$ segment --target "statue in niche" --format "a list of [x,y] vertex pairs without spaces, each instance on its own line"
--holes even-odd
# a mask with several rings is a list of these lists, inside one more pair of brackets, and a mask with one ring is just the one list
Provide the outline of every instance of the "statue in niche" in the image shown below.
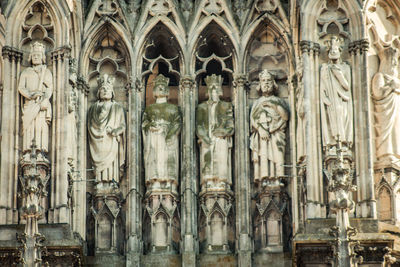
[[284,159],[286,142],[285,137],[285,132],[287,127],[287,123],[289,119],[289,109],[283,99],[275,95],[278,87],[273,77],[268,70],[264,70],[259,74],[260,84],[259,88],[262,92],[262,96],[254,103],[251,111],[250,118],[251,133],[250,140],[250,148],[252,151],[252,160],[254,168],[254,179],[262,182],[266,185],[269,179],[274,184],[279,185],[279,178],[284,177]]
[[351,68],[347,63],[341,62],[341,55],[342,49],[341,45],[343,41],[334,35],[327,43],[328,54],[329,62],[322,64],[320,75],[321,123],[323,145],[327,152],[335,147],[339,140],[342,144],[344,149],[351,149],[353,142],[353,106],[351,86]]
[[142,124],[142,128],[144,148],[145,180],[147,185],[154,189],[163,187],[170,188],[175,192],[178,184],[179,162],[179,141],[178,137],[181,130],[181,114],[178,106],[166,102],[169,95],[169,90],[168,85],[169,79],[160,74],[154,81],[153,94],[156,99],[156,103],[146,107],[143,115]]
[[196,112],[196,133],[200,147],[200,178],[202,190],[217,188],[229,188],[232,183],[231,170],[231,159],[232,137],[234,133],[234,125],[232,104],[228,102],[222,101],[218,98],[222,95],[222,77],[214,74],[205,78],[209,100],[198,105]]
[[19,82],[18,90],[22,97],[23,108],[22,109],[22,135],[23,139],[22,146],[23,153],[30,151],[33,140],[35,140],[37,149],[43,152],[47,153],[49,144],[49,127],[52,117],[52,110],[50,101],[53,91],[53,78],[52,74],[46,65],[45,47],[41,42],[36,42],[31,45],[31,49],[29,57],[32,67],[29,67],[22,71]]
[[77,105],[77,94],[76,90],[77,82],[77,75],[74,63],[71,63],[70,71],[69,76],[69,89],[68,102],[67,125],[68,123],[67,130],[67,155],[68,163],[71,167],[75,167],[75,162],[77,154],[77,127],[76,123],[77,123],[76,117]]
[[125,161],[125,131],[126,127],[125,118],[125,112],[122,106],[113,100],[114,96],[113,84],[115,79],[107,74],[97,79],[99,87],[97,94],[98,100],[89,108],[88,115],[88,124],[89,146],[95,172],[96,180],[101,181],[108,182],[112,181],[119,182],[119,178],[122,176],[123,168]]
[[376,137],[376,155],[378,160],[383,161],[388,161],[388,163],[399,163],[400,157],[400,80],[398,74],[398,65],[399,49],[392,47],[386,47],[379,53],[380,63],[379,70],[374,76],[372,82],[372,90],[375,107]]

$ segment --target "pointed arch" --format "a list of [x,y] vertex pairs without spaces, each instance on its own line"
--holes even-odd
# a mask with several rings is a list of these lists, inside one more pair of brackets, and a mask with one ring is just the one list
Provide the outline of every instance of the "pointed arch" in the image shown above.
[[377,201],[378,219],[381,220],[385,221],[394,219],[393,218],[393,193],[390,187],[385,183],[383,183],[378,187],[377,192]]
[[110,19],[103,20],[97,25],[91,31],[87,36],[81,50],[80,59],[80,73],[85,77],[87,77],[89,68],[90,58],[90,54],[95,48],[98,43],[107,33],[111,33],[114,37],[116,39],[122,40],[121,44],[127,57],[125,58],[127,67],[126,71],[127,71],[126,75],[130,75],[132,66],[133,52],[130,45],[128,45],[130,42],[130,37],[128,33],[122,28],[121,28],[119,24],[114,21]]
[[[318,0],[316,1],[303,1],[301,8],[301,18],[303,19],[301,22],[302,28],[308,30],[303,30],[302,33],[301,39],[316,42],[318,41],[318,35],[316,34],[317,28],[317,23],[318,19],[322,12],[325,8],[325,0]],[[339,8],[343,9],[346,13],[349,20],[349,30],[350,36],[348,37],[352,40],[358,40],[366,38],[366,32],[363,17],[363,10],[358,1],[346,0],[338,0],[339,4]]]
[[134,35],[140,37],[134,40],[134,46],[139,48],[136,51],[136,56],[137,60],[134,65],[137,69],[135,70],[138,76],[140,77],[144,71],[142,68],[142,63],[143,59],[142,55],[145,55],[147,47],[147,41],[152,35],[157,34],[154,30],[157,27],[161,27],[166,29],[168,34],[172,39],[176,40],[179,56],[180,73],[185,73],[184,58],[183,48],[185,47],[185,41],[182,37],[186,34],[180,30],[173,22],[168,19],[162,19],[158,17],[153,17]]
[[245,63],[241,65],[243,68],[242,72],[248,72],[249,67],[248,65],[249,63],[250,49],[253,41],[264,32],[269,31],[277,37],[278,37],[282,44],[282,48],[286,53],[286,63],[289,68],[289,72],[287,74],[289,75],[294,68],[294,54],[293,47],[291,44],[291,40],[288,34],[283,25],[272,16],[267,13],[265,13],[247,26],[243,31],[243,35],[241,41],[241,45],[242,49],[240,55],[241,61]]
[[22,37],[21,27],[30,8],[39,3],[40,3],[48,10],[51,17],[54,25],[55,38],[55,48],[61,47],[67,43],[69,32],[70,26],[67,19],[69,15],[67,3],[64,1],[36,0],[37,1],[25,0],[20,0],[22,1],[17,1],[15,5],[11,5],[7,6],[5,13],[7,20],[6,32],[11,33],[6,36],[6,43],[11,46],[20,48],[19,44]]
[[221,32],[225,34],[231,45],[232,49],[233,67],[234,72],[239,69],[238,58],[239,44],[235,41],[240,39],[237,31],[228,24],[225,21],[214,16],[209,16],[200,21],[200,23],[188,34],[188,38],[187,47],[188,51],[191,51],[190,60],[191,58],[191,65],[190,63],[192,73],[194,73],[195,68],[194,67],[196,57],[195,52],[199,46],[199,42],[202,41],[200,37],[204,36],[204,33],[210,26],[217,25]]

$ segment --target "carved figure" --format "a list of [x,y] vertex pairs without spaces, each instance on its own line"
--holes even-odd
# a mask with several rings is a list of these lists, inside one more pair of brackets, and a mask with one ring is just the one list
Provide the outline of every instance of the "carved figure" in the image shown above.
[[89,108],[88,115],[89,146],[97,181],[119,181],[125,161],[125,131],[126,127],[125,118],[125,112],[122,106],[113,100],[114,96],[113,85],[115,78],[109,76],[105,74],[97,80],[99,87],[97,95],[98,100]]
[[169,79],[160,74],[154,81],[154,95],[156,99],[156,103],[146,107],[145,111],[143,115],[142,126],[144,149],[145,179],[147,185],[151,184],[153,188],[160,188],[160,183],[166,182],[166,188],[172,186],[175,192],[178,183],[179,161],[179,142],[178,138],[181,128],[181,114],[178,106],[166,102],[169,94],[169,90],[168,85]]
[[77,78],[76,69],[72,67],[70,68],[69,85],[69,95],[68,99],[67,128],[67,154],[68,164],[72,167],[74,167],[77,153],[77,131],[76,120],[77,98],[76,86]]
[[304,96],[303,73],[303,65],[302,60],[303,59],[299,58],[296,70],[297,85],[296,88],[296,101],[297,123],[296,129],[297,141],[297,159],[299,162],[303,162],[305,158],[306,152],[306,144],[305,140],[306,134],[306,121],[304,105]]
[[53,90],[53,78],[52,74],[46,65],[45,49],[44,45],[36,41],[31,47],[29,59],[33,67],[29,67],[22,71],[18,87],[19,92],[23,98],[22,119],[23,153],[30,151],[33,139],[35,139],[37,149],[43,152],[48,152],[49,138],[49,127],[52,117],[52,112],[50,100]]
[[200,147],[200,172],[202,189],[209,188],[224,188],[228,187],[232,184],[231,171],[231,159],[232,137],[234,133],[234,126],[232,104],[218,99],[222,94],[222,77],[214,74],[205,78],[209,99],[205,102],[199,104],[196,113],[196,133]]
[[329,62],[322,64],[320,76],[321,121],[323,145],[325,149],[329,149],[336,145],[338,139],[341,141],[344,148],[351,148],[353,143],[353,105],[351,87],[351,71],[350,66],[346,63],[341,62],[341,45],[342,41],[334,35],[327,43]]
[[285,132],[289,116],[289,111],[287,106],[283,99],[274,95],[278,87],[273,77],[268,70],[264,70],[259,74],[260,84],[259,88],[262,92],[262,96],[254,103],[250,116],[251,135],[250,140],[250,148],[252,151],[252,158],[254,169],[254,176],[255,180],[273,180],[279,183],[279,178],[284,175],[284,160],[286,140],[285,139]]
[[398,76],[398,61],[399,53],[398,49],[391,47],[386,47],[379,53],[380,63],[379,71],[374,76],[372,82],[372,90],[375,107],[376,137],[376,155],[379,160],[387,160],[390,162],[398,162],[400,158],[400,80]]

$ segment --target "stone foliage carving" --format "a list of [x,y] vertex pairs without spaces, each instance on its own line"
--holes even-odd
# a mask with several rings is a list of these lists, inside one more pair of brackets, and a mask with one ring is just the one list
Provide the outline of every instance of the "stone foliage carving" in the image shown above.
[[336,145],[338,140],[342,141],[343,147],[351,148],[353,143],[353,106],[351,84],[351,68],[347,63],[341,62],[341,57],[342,47],[341,49],[342,40],[335,36],[333,36],[327,43],[329,62],[322,64],[320,74],[320,87],[321,109],[321,121],[323,145],[325,149],[329,149]]
[[21,73],[18,89],[23,98],[22,119],[23,152],[29,151],[34,139],[39,150],[47,153],[49,144],[49,125],[51,122],[52,116],[52,112],[50,100],[53,92],[53,78],[52,74],[46,65],[45,48],[43,44],[36,41],[31,47],[29,59],[33,67],[29,67]]
[[97,95],[98,100],[91,106],[88,112],[88,122],[89,144],[91,156],[95,170],[96,181],[119,181],[125,161],[125,130],[126,126],[125,119],[125,112],[122,106],[113,100],[114,94],[113,88],[114,78],[106,74],[98,79],[99,88]]
[[375,109],[376,149],[376,155],[379,160],[399,163],[400,153],[400,80],[398,74],[398,63],[399,51],[395,48],[390,46],[382,49],[379,54],[380,62],[379,70],[374,76],[372,82],[372,90]]
[[252,133],[250,139],[250,147],[252,151],[252,158],[254,169],[254,179],[260,181],[265,179],[274,181],[279,184],[278,178],[284,176],[284,160],[286,140],[285,139],[285,132],[289,115],[288,107],[282,99],[274,95],[277,88],[274,78],[266,69],[259,74],[260,82],[260,89],[263,95],[254,103],[250,116],[250,122]]
[[214,74],[205,78],[209,97],[207,101],[200,104],[196,111],[196,133],[200,147],[200,171],[202,190],[209,188],[224,188],[228,187],[232,184],[231,171],[231,159],[232,137],[234,133],[234,125],[232,104],[218,99],[222,94],[222,77]]
[[147,106],[143,115],[142,126],[144,149],[145,179],[147,185],[151,184],[153,189],[160,188],[160,186],[168,188],[172,187],[172,191],[176,192],[178,183],[179,165],[179,142],[178,138],[181,128],[181,115],[178,106],[167,103],[167,98],[169,94],[169,90],[168,85],[169,79],[160,74],[154,81],[154,95],[157,103]]

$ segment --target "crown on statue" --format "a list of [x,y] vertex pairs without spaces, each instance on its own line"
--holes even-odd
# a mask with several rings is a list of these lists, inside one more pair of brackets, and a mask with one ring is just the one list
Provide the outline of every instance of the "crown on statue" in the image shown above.
[[108,87],[112,86],[110,87],[112,87],[115,80],[115,78],[107,74],[102,75],[104,76],[100,76],[97,80],[99,87],[105,86]]
[[265,69],[259,73],[259,77],[260,81],[261,79],[266,80],[270,80],[274,78],[272,74],[266,69]]
[[207,86],[209,86],[213,84],[217,84],[221,86],[223,80],[221,75],[218,75],[218,76],[214,74],[210,75],[212,76],[208,76],[205,78],[205,82]]
[[38,42],[33,42],[35,43],[31,44],[31,53],[37,52],[44,53],[45,51],[45,47],[42,43]]
[[160,74],[154,79],[153,84],[154,82],[154,87],[158,87],[156,86],[161,85],[164,87],[167,87],[169,82],[169,78],[166,77],[161,74]]

